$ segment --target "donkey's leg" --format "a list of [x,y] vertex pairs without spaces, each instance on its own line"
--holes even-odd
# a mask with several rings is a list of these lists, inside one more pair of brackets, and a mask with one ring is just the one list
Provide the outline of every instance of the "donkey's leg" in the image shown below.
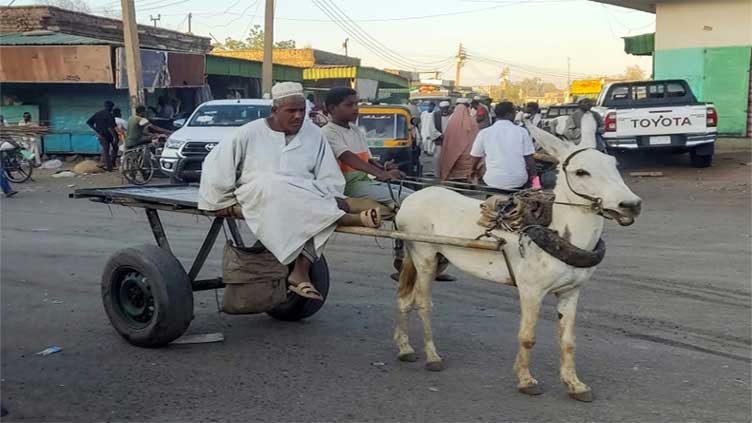
[[579,293],[579,289],[573,289],[573,290],[558,294],[558,305],[560,349],[560,377],[562,382],[567,386],[570,397],[577,400],[588,402],[593,400],[591,389],[585,384],[578,379],[575,367],[575,319]]
[[426,360],[425,369],[432,371],[439,371],[443,370],[443,363],[441,358],[437,353],[433,339],[430,315],[432,307],[431,290],[431,284],[435,277],[438,258],[434,255],[428,259],[423,260],[417,267],[417,278],[415,290],[415,304],[422,322]]
[[517,356],[514,365],[514,369],[519,381],[518,388],[520,392],[530,395],[538,395],[543,393],[538,384],[537,380],[532,377],[529,369],[530,353],[535,343],[535,331],[536,327],[543,295],[541,293],[528,290],[521,285],[520,292],[520,299],[521,311],[520,326],[518,335],[519,347]]
[[418,360],[418,356],[409,342],[409,316],[415,301],[415,291],[416,269],[409,254],[406,254],[402,261],[400,276],[400,284],[398,292],[398,306],[399,312],[398,323],[395,330],[394,336],[394,340],[399,350],[398,359],[402,361],[414,362]]

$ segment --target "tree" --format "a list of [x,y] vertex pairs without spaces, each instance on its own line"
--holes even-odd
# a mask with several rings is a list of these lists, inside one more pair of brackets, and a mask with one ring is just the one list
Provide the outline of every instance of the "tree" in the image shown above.
[[57,7],[68,10],[84,13],[90,13],[91,9],[88,3],[84,0],[37,0],[37,4]]
[[[212,44],[215,50],[233,50],[256,49],[263,49],[264,45],[264,32],[260,25],[254,25],[249,31],[249,33],[245,40],[237,40],[230,37],[227,37],[224,42]],[[290,39],[291,40],[284,40],[273,43],[275,48],[295,48],[296,44],[294,40]]]
[[622,79],[627,80],[643,80],[647,79],[646,71],[644,71],[638,64],[633,66],[628,66],[626,69]]

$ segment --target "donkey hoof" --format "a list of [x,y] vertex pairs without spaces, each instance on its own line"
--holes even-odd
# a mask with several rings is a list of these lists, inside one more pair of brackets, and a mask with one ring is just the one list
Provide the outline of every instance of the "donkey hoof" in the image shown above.
[[569,393],[569,397],[575,400],[583,402],[591,402],[595,399],[593,395],[592,390],[588,389],[589,390],[578,393]]
[[539,384],[535,384],[528,386],[519,388],[519,392],[531,396],[537,396],[543,394],[543,391]]
[[427,362],[425,365],[425,369],[429,371],[434,371],[436,372],[444,370],[444,366],[443,361],[436,361],[432,362]]
[[412,353],[407,353],[398,355],[398,360],[404,362],[415,362],[419,360],[419,359],[418,355],[414,352],[410,352]]

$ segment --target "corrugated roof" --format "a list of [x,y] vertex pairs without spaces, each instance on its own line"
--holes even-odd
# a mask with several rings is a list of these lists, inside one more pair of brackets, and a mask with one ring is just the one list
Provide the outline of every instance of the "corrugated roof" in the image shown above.
[[42,45],[97,45],[120,44],[113,42],[82,36],[66,34],[48,31],[35,31],[26,33],[16,33],[0,34],[0,46]]
[[628,37],[622,37],[624,40],[624,51],[628,54],[640,56],[649,56],[653,54],[655,50],[655,33],[649,33],[640,35]]

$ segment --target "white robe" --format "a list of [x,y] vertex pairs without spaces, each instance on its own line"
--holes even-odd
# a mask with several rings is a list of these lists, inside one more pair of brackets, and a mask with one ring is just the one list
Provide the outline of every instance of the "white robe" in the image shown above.
[[285,133],[273,131],[264,119],[258,119],[241,127],[230,137],[222,141],[212,150],[203,163],[199,197],[199,210],[217,210],[240,204],[246,222],[253,233],[281,263],[288,264],[298,256],[306,242],[312,240],[318,257],[336,227],[335,222],[345,213],[337,207],[335,197],[343,197],[345,182],[331,149],[320,129],[309,121],[305,121],[299,133],[286,145]]

